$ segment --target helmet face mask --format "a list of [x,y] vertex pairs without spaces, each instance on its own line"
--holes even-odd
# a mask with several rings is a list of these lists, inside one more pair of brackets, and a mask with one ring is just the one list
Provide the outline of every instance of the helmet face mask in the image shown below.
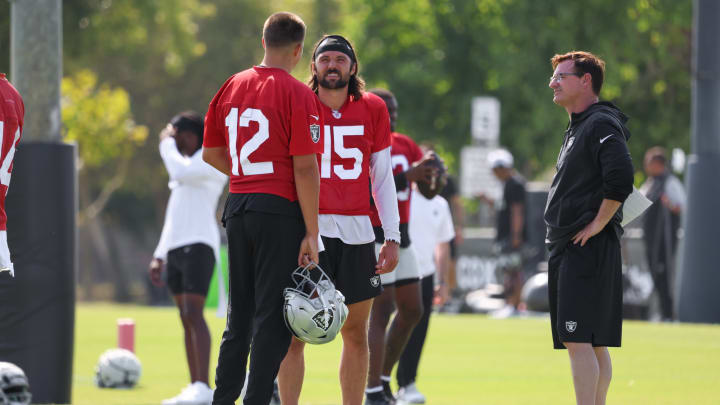
[[332,281],[319,265],[313,263],[304,267],[299,267],[293,271],[292,276],[295,287],[286,288],[284,292],[284,303],[283,314],[288,329],[299,339],[307,343],[316,344],[322,344],[332,341],[339,332],[347,317],[348,309],[344,302],[344,297],[340,291],[336,290]]
[[0,362],[0,405],[29,405],[31,402],[31,394],[29,390],[29,383],[27,378],[22,369],[11,363],[7,362]]

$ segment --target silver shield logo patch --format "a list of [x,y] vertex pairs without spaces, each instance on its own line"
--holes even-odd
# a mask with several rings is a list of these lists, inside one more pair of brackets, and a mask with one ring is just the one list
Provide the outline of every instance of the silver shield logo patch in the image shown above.
[[314,143],[318,142],[320,138],[320,126],[316,124],[313,124],[309,126],[310,130],[311,138]]
[[328,330],[333,321],[334,316],[332,311],[326,311],[318,311],[312,318],[316,325],[323,330],[326,331]]
[[372,287],[378,287],[380,283],[380,278],[379,274],[374,276],[370,278],[370,283]]
[[565,323],[566,329],[567,331],[571,333],[575,331],[577,326],[577,322],[573,321],[568,321]]

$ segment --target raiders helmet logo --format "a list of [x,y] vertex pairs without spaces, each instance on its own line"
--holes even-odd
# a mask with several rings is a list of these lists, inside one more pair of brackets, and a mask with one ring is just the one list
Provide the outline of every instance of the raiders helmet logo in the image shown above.
[[576,330],[577,322],[573,321],[568,321],[565,323],[566,329],[567,331],[571,333],[575,331]]
[[309,126],[310,130],[311,138],[314,143],[318,142],[320,138],[320,126],[316,124],[313,124]]
[[333,321],[333,311],[327,311],[327,317],[326,315],[326,311],[322,310],[324,311],[319,311],[313,316],[313,320],[317,326],[325,331],[328,330]]
[[370,283],[372,287],[378,287],[380,283],[380,278],[379,274],[374,276],[370,278]]

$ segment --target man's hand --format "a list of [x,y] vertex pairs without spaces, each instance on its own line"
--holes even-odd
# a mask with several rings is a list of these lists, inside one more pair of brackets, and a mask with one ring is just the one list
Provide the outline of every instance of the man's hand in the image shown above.
[[597,234],[604,229],[604,225],[600,225],[597,221],[592,221],[587,225],[578,233],[572,238],[573,243],[576,244],[580,243],[580,246],[584,246],[589,239]]
[[449,297],[449,289],[447,285],[443,283],[438,285],[434,288],[434,295],[433,304],[437,306],[442,306],[448,301]]
[[415,182],[422,181],[430,183],[433,177],[437,175],[437,168],[424,164],[431,160],[437,159],[437,156],[433,151],[428,151],[421,160],[413,164],[412,168],[405,172],[405,176],[409,182]]
[[158,258],[154,258],[150,263],[149,268],[149,273],[150,279],[153,285],[159,287],[163,286],[162,275],[164,264],[163,260]]
[[378,262],[376,266],[376,274],[383,274],[391,272],[394,270],[398,262],[398,255],[399,243],[392,241],[388,241],[386,240],[382,246],[379,253],[378,258]]
[[413,166],[413,167],[404,173],[409,183],[410,182],[414,182],[423,181],[428,183],[432,181],[432,177],[435,176],[437,169],[431,166],[422,164],[429,159],[423,159],[421,162]]
[[582,247],[587,241],[604,229],[604,228],[622,204],[621,202],[609,199],[603,199],[603,200],[594,219],[577,234],[572,239],[576,245],[579,241]]
[[319,263],[318,242],[318,235],[306,234],[301,243],[298,256],[298,266],[303,267],[309,265],[311,261],[315,263]]
[[164,129],[160,131],[159,136],[159,140],[162,141],[167,138],[175,136],[176,132],[176,129],[171,124],[167,124],[167,125]]
[[484,203],[490,206],[491,208],[494,207],[495,200],[490,197],[490,196],[483,192],[481,192],[476,194],[475,193],[474,197]]

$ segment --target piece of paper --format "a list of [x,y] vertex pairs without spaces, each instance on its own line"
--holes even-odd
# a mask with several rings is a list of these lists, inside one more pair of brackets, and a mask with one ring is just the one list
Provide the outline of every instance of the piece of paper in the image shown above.
[[624,227],[639,216],[652,205],[652,202],[643,195],[638,189],[633,186],[633,190],[624,203],[623,208],[623,218],[621,226]]

